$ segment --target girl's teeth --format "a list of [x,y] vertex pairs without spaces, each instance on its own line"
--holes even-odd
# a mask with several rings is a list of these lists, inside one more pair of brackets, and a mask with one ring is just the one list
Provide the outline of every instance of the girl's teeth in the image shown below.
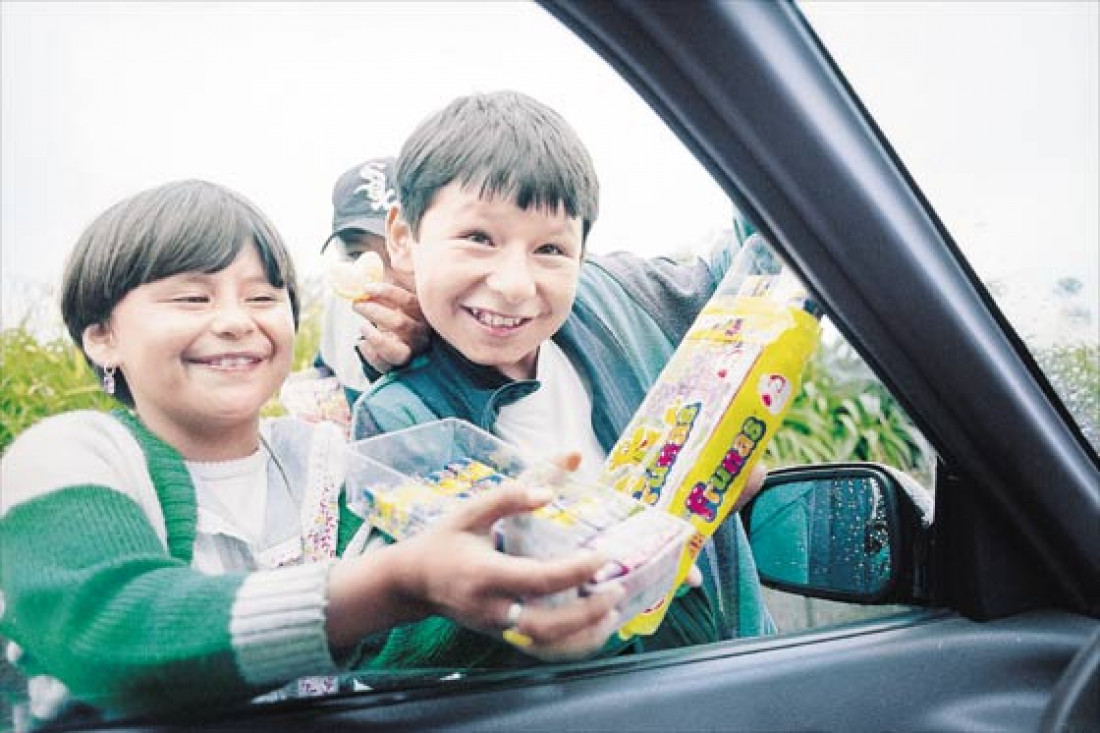
[[247,365],[252,363],[253,359],[245,357],[235,357],[229,358],[217,359],[210,362],[212,366],[223,368],[233,368]]

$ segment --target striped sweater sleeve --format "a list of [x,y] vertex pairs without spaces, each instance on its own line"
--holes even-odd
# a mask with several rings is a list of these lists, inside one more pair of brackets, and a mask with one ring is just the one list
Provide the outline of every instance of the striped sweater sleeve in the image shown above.
[[[324,632],[324,591],[327,566],[323,564],[244,575],[205,576],[167,553],[163,520],[135,440],[128,443],[114,432],[119,423],[106,415],[86,414],[52,418],[27,431],[10,447],[2,462],[3,513],[0,517],[0,591],[3,595],[0,633],[23,647],[26,673],[55,676],[78,698],[107,710],[126,713],[177,709],[201,700],[207,703],[242,699],[298,676],[332,670]],[[140,466],[133,466],[135,447]]]

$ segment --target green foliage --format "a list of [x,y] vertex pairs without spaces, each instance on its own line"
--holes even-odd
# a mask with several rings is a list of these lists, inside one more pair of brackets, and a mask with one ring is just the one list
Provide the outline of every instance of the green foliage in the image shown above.
[[101,391],[96,376],[70,340],[60,338],[41,344],[23,326],[0,331],[0,423],[0,451],[4,448],[23,430],[46,416],[74,409],[112,409],[120,404]]
[[298,331],[296,335],[293,364],[293,370],[297,371],[311,366],[319,348],[322,322],[321,315],[322,310],[319,299],[314,299],[308,304],[304,305],[300,317]]
[[930,448],[897,402],[845,343],[837,341],[820,347],[807,367],[802,390],[794,402],[782,428],[767,449],[766,462],[771,467],[825,462],[870,461],[886,464],[924,478],[931,467]]
[[1100,349],[1096,344],[1078,343],[1060,344],[1034,352],[1035,359],[1095,450],[1100,451]]
[[[871,461],[886,464],[911,474],[928,487],[932,486],[933,455],[930,447],[894,398],[845,343],[838,342],[822,346],[807,367],[802,391],[794,402],[781,430],[769,446],[765,461],[772,467],[820,462]],[[1095,344],[1057,344],[1036,353],[1036,359],[1093,446],[1100,449],[1100,355]]]

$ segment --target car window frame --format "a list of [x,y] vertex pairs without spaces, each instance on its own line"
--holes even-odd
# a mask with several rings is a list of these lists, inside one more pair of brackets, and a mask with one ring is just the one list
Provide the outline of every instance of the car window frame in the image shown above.
[[[1100,507],[1100,462],[964,258],[925,197],[794,3],[698,3],[688,15],[667,4],[612,2],[588,5],[556,0],[538,1],[582,38],[638,91],[825,303],[838,328],[900,402],[943,457],[936,504],[948,503],[945,521],[936,521],[944,545],[966,546],[960,533],[973,530],[971,520],[1020,564],[1010,573],[972,551],[973,566],[957,567],[938,551],[932,561],[940,578],[932,580],[939,600],[991,618],[1049,602],[1077,610],[1091,609],[1100,595],[1100,542],[1091,523]],[[844,259],[861,255],[859,272],[845,270]],[[990,502],[976,518],[970,494]],[[892,313],[891,301],[906,298],[905,311]],[[984,571],[998,586],[981,588]],[[902,281],[882,276],[890,272],[906,274]],[[945,497],[942,484],[949,484],[955,496]]]

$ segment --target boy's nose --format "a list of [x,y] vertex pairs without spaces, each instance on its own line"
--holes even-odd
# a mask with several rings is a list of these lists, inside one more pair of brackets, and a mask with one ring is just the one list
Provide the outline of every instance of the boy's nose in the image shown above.
[[520,302],[534,296],[537,288],[534,274],[525,254],[503,256],[498,259],[486,280],[487,284],[509,302]]

